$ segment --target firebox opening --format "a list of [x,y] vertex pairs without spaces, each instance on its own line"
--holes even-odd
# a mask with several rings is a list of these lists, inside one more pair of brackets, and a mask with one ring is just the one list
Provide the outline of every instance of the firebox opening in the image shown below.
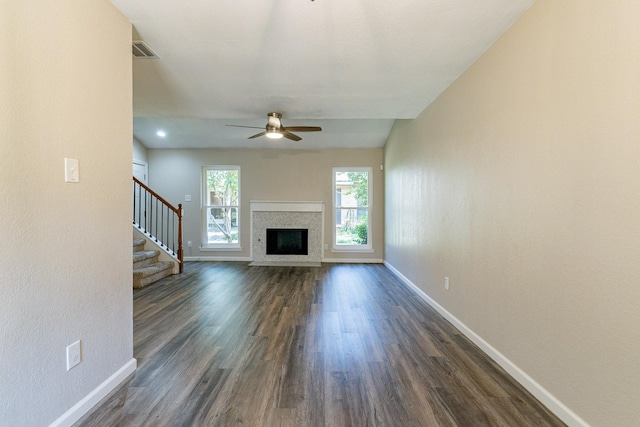
[[266,255],[308,255],[308,229],[268,229],[265,230],[267,234],[266,243]]

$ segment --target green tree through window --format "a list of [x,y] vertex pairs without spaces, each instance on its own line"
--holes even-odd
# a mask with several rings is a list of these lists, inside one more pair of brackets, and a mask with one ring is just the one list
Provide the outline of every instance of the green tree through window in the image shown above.
[[204,211],[205,237],[206,245],[210,246],[238,244],[239,240],[239,193],[240,171],[238,166],[210,166],[205,169],[204,177],[205,201]]
[[356,250],[371,247],[370,240],[370,223],[369,213],[370,193],[371,189],[370,184],[371,168],[334,168],[334,186],[335,196],[334,201],[335,221],[334,248],[346,250],[352,249]]

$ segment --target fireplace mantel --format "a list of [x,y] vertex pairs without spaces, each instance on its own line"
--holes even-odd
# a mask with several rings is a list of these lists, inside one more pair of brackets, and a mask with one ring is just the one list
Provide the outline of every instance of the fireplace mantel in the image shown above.
[[[251,201],[251,256],[253,261],[251,265],[262,266],[321,266],[324,242],[324,202],[290,201]],[[293,228],[308,229],[308,255],[266,255],[266,228]]]
[[251,201],[251,212],[261,211],[262,212],[324,212],[324,202],[305,202],[283,201]]

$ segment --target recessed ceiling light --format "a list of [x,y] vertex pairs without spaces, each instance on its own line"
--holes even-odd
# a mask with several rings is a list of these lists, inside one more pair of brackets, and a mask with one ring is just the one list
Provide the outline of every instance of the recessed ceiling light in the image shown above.
[[158,130],[156,133],[156,135],[162,138],[166,137],[166,132],[162,130]]

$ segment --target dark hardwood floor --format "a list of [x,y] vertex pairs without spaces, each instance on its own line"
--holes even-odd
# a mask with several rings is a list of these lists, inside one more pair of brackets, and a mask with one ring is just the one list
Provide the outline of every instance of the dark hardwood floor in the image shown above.
[[170,277],[134,293],[134,354],[140,366],[130,382],[77,424],[81,426],[506,426],[560,426],[565,425],[382,265],[324,265],[320,268],[284,267],[251,267],[244,263],[187,262],[184,275]]

